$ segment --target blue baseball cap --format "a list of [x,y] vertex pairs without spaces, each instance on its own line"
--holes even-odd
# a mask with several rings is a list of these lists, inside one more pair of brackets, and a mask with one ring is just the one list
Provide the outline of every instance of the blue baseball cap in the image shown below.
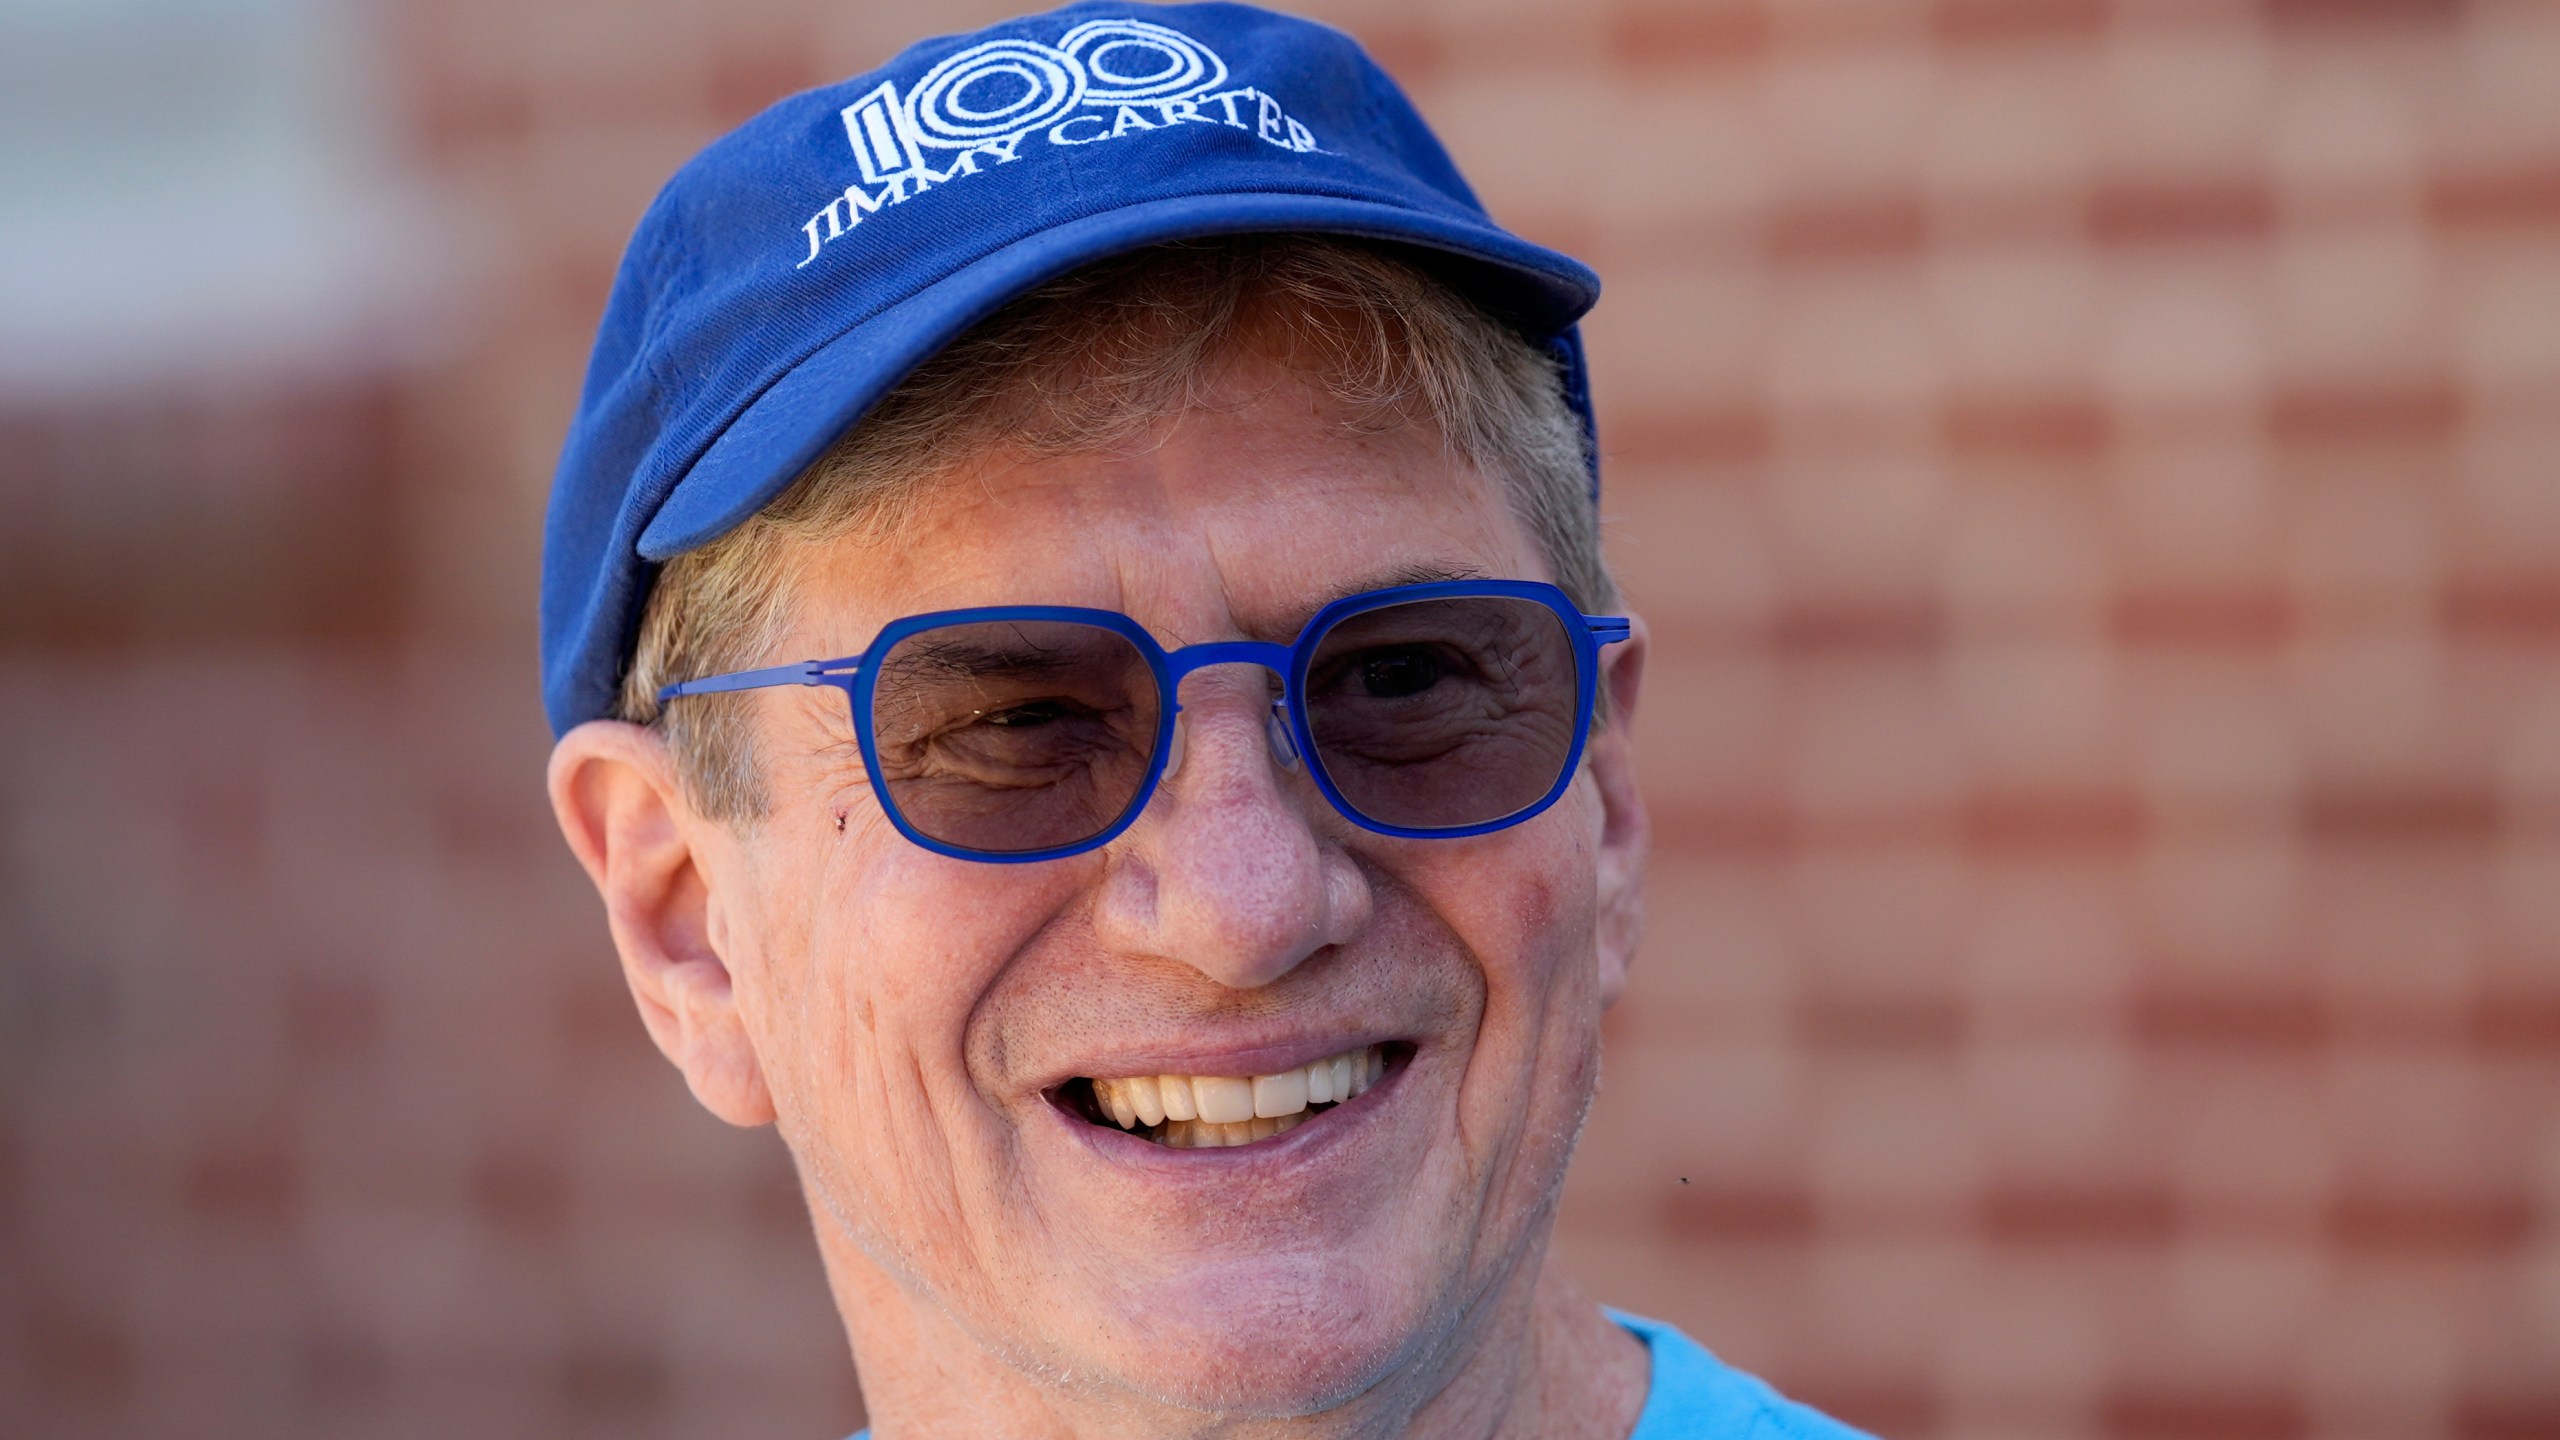
[[619,269],[556,475],[544,536],[541,635],[546,711],[556,734],[613,711],[649,587],[661,562],[724,535],[770,502],[914,368],[1014,296],[1098,259],[1159,242],[1249,232],[1321,232],[1413,246],[1437,273],[1556,354],[1587,435],[1592,418],[1576,322],[1597,299],[1598,277],[1576,260],[1519,239],[1494,224],[1400,88],[1345,34],[1314,23],[1237,4],[1080,3],[969,34],[923,41],[872,73],[783,100],[710,146],[676,174],[643,216]]

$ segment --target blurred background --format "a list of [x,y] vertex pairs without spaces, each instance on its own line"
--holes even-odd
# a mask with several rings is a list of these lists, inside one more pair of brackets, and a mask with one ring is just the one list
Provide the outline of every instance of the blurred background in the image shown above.
[[[2560,3],[2526,0],[1322,0],[1409,85],[1502,219],[1596,263],[1610,289],[1591,326],[1615,558],[1659,641],[1639,738],[1659,835],[1649,941],[1563,1216],[1560,1244],[1600,1296],[1680,1322],[1730,1358],[1895,1440],[2549,1440],[2560,1435]],[[0,0],[0,1436],[842,1436],[861,1406],[781,1148],[701,1115],[642,1038],[589,894],[543,808],[532,628],[540,507],[618,247],[657,184],[693,149],[766,103],[1012,8],[966,0]]]

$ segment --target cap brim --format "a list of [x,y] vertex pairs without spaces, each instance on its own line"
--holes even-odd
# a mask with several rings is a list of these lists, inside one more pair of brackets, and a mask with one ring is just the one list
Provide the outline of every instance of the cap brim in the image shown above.
[[1398,242],[1442,254],[1461,289],[1537,338],[1568,330],[1598,299],[1598,277],[1575,260],[1480,224],[1375,202],[1312,193],[1220,193],[1130,206],[1051,228],[982,257],[896,305],[859,322],[782,374],[717,436],[674,487],[639,539],[638,550],[649,561],[662,561],[724,535],[771,501],[909,373],[977,322],[1031,287],[1096,260],[1143,246],[1211,235],[1277,231],[1319,232]]

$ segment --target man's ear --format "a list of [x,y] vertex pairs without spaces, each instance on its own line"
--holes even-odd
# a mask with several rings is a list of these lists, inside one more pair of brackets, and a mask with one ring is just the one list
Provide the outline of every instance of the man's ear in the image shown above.
[[1588,741],[1589,762],[1603,806],[1598,853],[1598,909],[1596,937],[1603,1005],[1611,1005],[1623,992],[1643,927],[1642,878],[1649,847],[1649,823],[1635,782],[1630,733],[1648,651],[1648,631],[1641,617],[1632,617],[1629,638],[1602,650],[1605,712]]
[[601,720],[580,724],[557,742],[548,769],[549,796],[564,837],[600,893],[626,978],[653,1041],[684,1075],[696,1099],[719,1118],[743,1127],[771,1123],[776,1116],[762,1070],[737,1008],[730,970],[718,952],[714,901],[698,848],[710,823],[692,811],[678,785],[672,757],[658,733],[629,723]]

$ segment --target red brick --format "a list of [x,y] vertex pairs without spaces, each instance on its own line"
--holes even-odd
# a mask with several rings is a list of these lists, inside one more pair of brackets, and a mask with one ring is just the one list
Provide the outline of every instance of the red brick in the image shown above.
[[[1506,220],[1589,252],[1611,287],[1591,326],[1617,555],[1656,644],[1638,748],[1656,820],[1653,915],[1558,1240],[1597,1294],[1686,1323],[1731,1358],[1884,1433],[2054,1440],[2388,1434],[2498,1440],[2557,1431],[2547,1259],[2560,1009],[2560,485],[2554,485],[2560,25],[2517,0],[1970,0],[1353,6],[1326,2],[1418,95]],[[788,1161],[699,1113],[636,1024],[595,910],[538,797],[544,738],[524,677],[539,500],[627,225],[674,164],[734,117],[919,38],[997,17],[999,0],[731,8],[410,0],[383,22],[385,165],[421,165],[486,244],[456,352],[429,370],[287,395],[179,394],[0,420],[14,484],[0,514],[0,857],[20,963],[0,993],[13,1085],[0,1107],[0,1230],[27,1271],[0,1366],[0,1431],[36,1433],[847,1433],[860,1414]]]

